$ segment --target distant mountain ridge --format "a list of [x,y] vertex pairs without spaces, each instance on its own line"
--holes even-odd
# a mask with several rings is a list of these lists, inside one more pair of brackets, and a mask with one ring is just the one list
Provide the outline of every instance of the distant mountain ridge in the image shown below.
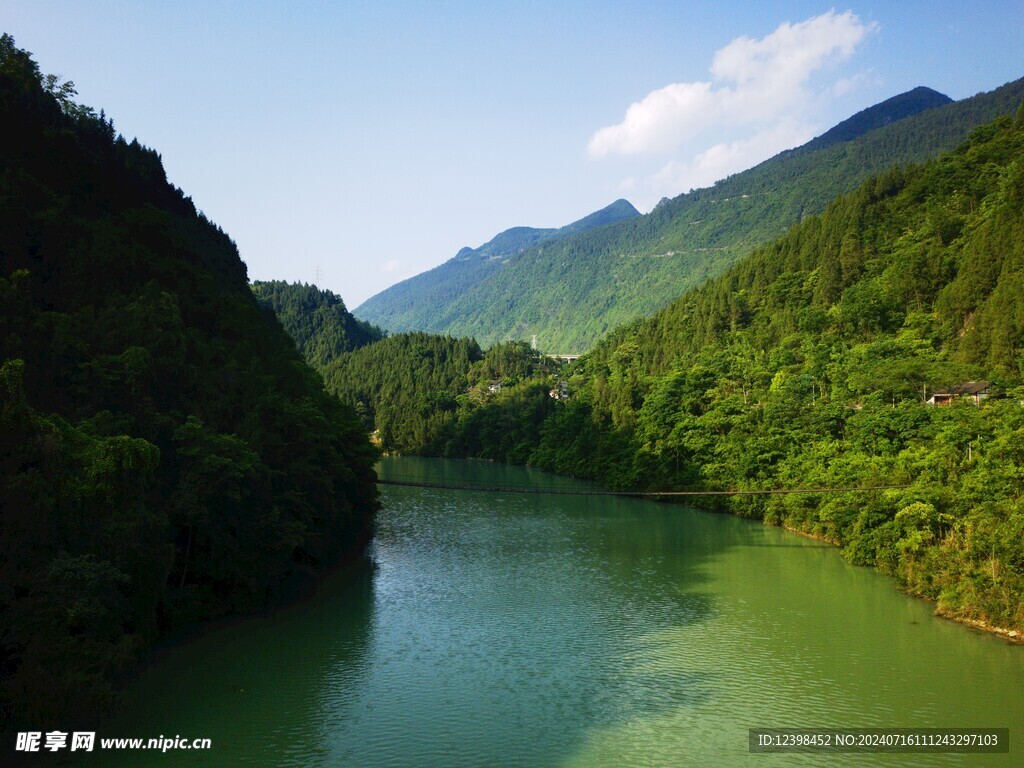
[[514,227],[500,233],[486,243],[476,248],[463,247],[453,258],[433,269],[403,281],[370,298],[352,312],[360,318],[391,331],[420,330],[439,331],[437,314],[438,310],[472,288],[501,266],[501,261],[518,255],[530,247],[572,236],[588,230],[640,216],[635,207],[626,200],[620,199],[605,207],[561,228]]
[[955,102],[929,88],[916,88],[856,114],[802,147],[784,152],[748,170],[659,204],[648,214],[554,240],[535,243],[517,253],[489,262],[485,272],[452,269],[452,262],[386,291],[354,310],[354,314],[390,330],[412,329],[472,336],[485,347],[504,339],[528,339],[536,333],[542,350],[582,353],[611,328],[658,310],[688,289],[725,270],[757,246],[781,235],[808,215],[821,212],[832,199],[895,165],[923,162],[957,146],[977,127],[1015,110],[1024,96],[1024,80],[1018,80],[986,93]]
[[[40,723],[85,726],[108,714],[141,655],[174,630],[216,617],[260,610],[334,563],[360,555],[372,538],[377,499],[374,449],[353,412],[323,390],[322,381],[303,363],[289,338],[249,291],[246,268],[233,241],[168,180],[159,153],[118,134],[109,118],[73,101],[74,89],[59,87],[9,35],[0,33],[0,114],[5,118],[0,146],[0,510],[0,736],[11,745],[14,729]],[[8,745],[5,765],[23,764]]]
[[470,258],[498,258],[515,255],[528,247],[552,240],[559,239],[591,229],[641,215],[631,203],[624,199],[620,199],[605,207],[561,228],[536,228],[521,226],[505,230],[477,249],[466,247],[460,249],[455,258],[464,260]]

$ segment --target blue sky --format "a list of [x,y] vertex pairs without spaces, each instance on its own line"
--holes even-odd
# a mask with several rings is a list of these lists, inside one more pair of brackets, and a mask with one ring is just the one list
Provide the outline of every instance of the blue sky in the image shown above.
[[319,266],[322,286],[338,292],[351,307],[399,280],[438,265],[464,245],[477,246],[511,225],[561,226],[624,196],[645,212],[659,200],[715,181],[819,134],[860,109],[922,84],[959,99],[1024,76],[1024,2],[859,2],[838,6],[809,2],[422,2],[143,2],[7,0],[0,10],[0,28],[33,54],[43,70],[75,81],[81,102],[106,111],[119,131],[159,150],[170,178],[237,241],[251,278],[312,282]]

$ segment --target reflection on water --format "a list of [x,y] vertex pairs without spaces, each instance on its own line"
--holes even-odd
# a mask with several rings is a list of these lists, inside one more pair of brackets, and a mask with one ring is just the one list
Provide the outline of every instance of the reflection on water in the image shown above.
[[212,738],[213,750],[150,755],[137,751],[103,754],[103,765],[167,765],[222,766],[229,763],[290,766],[315,765],[326,753],[333,719],[345,711],[345,701],[339,701],[333,692],[359,688],[367,666],[367,652],[373,627],[373,565],[367,560],[326,579],[313,594],[288,608],[222,624],[177,648],[144,670],[129,692],[128,712],[97,733],[97,737],[161,737]]
[[[176,650],[139,680],[134,692],[146,703],[117,727],[126,734],[206,736],[215,740],[212,753],[168,753],[148,762],[135,753],[123,765],[573,766],[778,765],[1021,765],[1016,756],[894,755],[748,755],[748,727],[1009,727],[1018,739],[1024,730],[1024,650],[933,617],[927,604],[898,594],[884,577],[846,564],[831,547],[743,520],[631,499],[575,496],[504,495],[389,486],[383,489],[384,508],[371,554],[376,568],[330,578],[310,601],[220,629]],[[524,469],[474,462],[387,458],[380,467],[385,476],[487,485],[572,485],[572,481]]]

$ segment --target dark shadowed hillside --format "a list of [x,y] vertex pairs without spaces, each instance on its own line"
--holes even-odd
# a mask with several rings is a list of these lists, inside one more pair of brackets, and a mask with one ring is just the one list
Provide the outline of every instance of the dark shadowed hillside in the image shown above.
[[356,318],[347,310],[340,296],[312,285],[292,284],[281,281],[255,281],[252,285],[253,292],[261,303],[273,310],[285,331],[294,341],[299,352],[314,369],[318,369],[343,354],[383,338],[383,332],[378,328]]
[[813,151],[852,140],[871,131],[926,110],[946,105],[952,102],[951,98],[926,87],[920,86],[915,89],[882,102],[859,112],[796,150],[804,152]]
[[73,102],[74,88],[41,74],[37,64],[6,35],[0,38],[0,111],[5,125],[0,148],[0,681],[4,730],[21,719],[68,729],[110,702],[113,681],[130,671],[139,653],[168,630],[184,623],[264,606],[289,578],[361,552],[371,533],[376,500],[373,449],[352,412],[324,393],[319,378],[302,362],[291,341],[250,292],[244,265],[231,238],[196,210],[190,199],[167,182],[159,154],[117,134],[110,119]]

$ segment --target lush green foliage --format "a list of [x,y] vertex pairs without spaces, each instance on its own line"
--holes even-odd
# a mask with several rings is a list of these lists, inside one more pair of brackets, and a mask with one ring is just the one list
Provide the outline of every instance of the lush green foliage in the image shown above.
[[[537,244],[453,291],[454,296],[430,295],[418,309],[424,321],[403,327],[472,336],[485,346],[510,338],[527,339],[536,334],[543,351],[558,353],[584,352],[607,331],[631,320],[648,315],[747,256],[754,247],[780,237],[792,225],[823,209],[836,196],[854,189],[869,177],[896,165],[922,161],[954,148],[977,126],[1014,111],[1024,96],[1024,81],[1017,81],[987,94],[943,105],[944,96],[916,89],[854,117],[804,147],[781,154],[752,169],[661,203],[650,213],[564,239]],[[362,307],[356,313],[388,327],[384,318],[362,313]],[[448,273],[438,268],[431,279],[444,279]]]
[[467,387],[467,374],[472,363],[481,358],[480,348],[474,341],[419,333],[397,334],[337,359],[322,371],[327,389],[355,407],[362,418],[365,428],[376,430],[378,440],[385,450],[399,452],[434,452],[438,436],[454,411],[457,397]]
[[[604,479],[623,487],[733,489],[911,484],[909,489],[862,494],[731,497],[716,507],[782,524],[835,541],[855,563],[875,564],[953,615],[1024,629],[1024,507],[1020,498],[1024,419],[1019,386],[1024,372],[1024,127],[1020,115],[980,128],[969,142],[937,162],[882,174],[702,288],[692,291],[653,318],[616,332],[579,363],[572,381],[577,397],[543,426],[543,438],[530,461],[546,468]],[[965,400],[945,409],[925,406],[924,396],[956,382],[994,378],[1011,396],[977,406]]]
[[[705,502],[715,508],[780,524],[835,542],[854,563],[877,565],[912,592],[932,598],[948,614],[1024,631],[1024,386],[1024,110],[1022,106],[1015,120],[1007,116],[979,129],[958,150],[925,165],[886,171],[738,264],[653,317],[618,330],[575,365],[568,379],[569,399],[531,410],[530,383],[503,389],[501,401],[483,402],[465,420],[464,436],[479,432],[478,442],[452,440],[446,450],[532,464],[625,489],[750,490],[908,485],[876,492],[716,497]],[[1007,396],[937,408],[924,404],[928,395],[959,382],[990,379]],[[539,421],[516,426],[516,444],[502,442],[505,405]]]
[[0,144],[0,683],[1,709],[38,723],[59,722],[65,729],[109,698],[113,678],[129,669],[140,650],[175,624],[264,605],[286,578],[359,551],[370,536],[376,497],[372,447],[351,411],[329,396],[267,310],[254,299],[235,245],[166,180],[158,154],[116,135],[110,120],[72,102],[73,89],[41,74],[37,65],[5,35],[0,40],[0,114],[4,114],[5,138]]
[[317,370],[343,354],[383,338],[384,332],[369,323],[358,320],[347,310],[340,296],[312,285],[290,284],[283,281],[255,282],[251,285],[253,292],[262,304],[273,310],[284,330],[294,341],[299,352],[307,362]]
[[539,426],[555,407],[549,392],[557,383],[558,366],[552,361],[542,362],[529,346],[518,341],[496,345],[483,354],[475,341],[418,333],[398,334],[344,356],[322,370],[327,388],[358,411],[385,451],[426,455],[472,457],[523,463],[540,437]]

